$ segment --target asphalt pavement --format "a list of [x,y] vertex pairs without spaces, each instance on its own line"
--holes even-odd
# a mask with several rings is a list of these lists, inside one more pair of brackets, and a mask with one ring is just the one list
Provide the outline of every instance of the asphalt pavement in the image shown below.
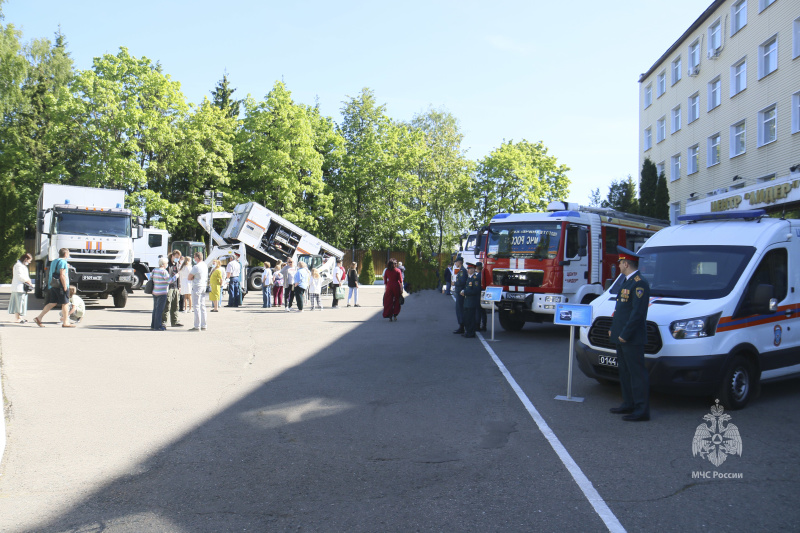
[[210,314],[208,332],[189,332],[192,315],[180,314],[184,327],[157,333],[149,330],[151,298],[137,290],[124,310],[90,302],[84,323],[71,331],[57,327],[55,312],[47,316],[46,327],[0,323],[0,353],[8,439],[0,470],[0,532],[131,531],[605,531],[668,531],[795,530],[800,522],[798,470],[799,379],[764,386],[761,396],[744,410],[730,412],[742,438],[742,455],[731,455],[718,467],[692,453],[692,438],[713,400],[653,394],[650,423],[627,423],[607,410],[620,402],[618,389],[587,379],[575,368],[572,395],[586,398],[582,403],[557,401],[553,397],[566,394],[569,327],[530,324],[517,333],[496,332],[496,343],[452,335],[455,325],[452,299],[432,291],[409,295],[397,323],[380,318],[382,287],[361,288],[360,307],[331,310],[296,312],[261,308],[260,294],[247,296],[244,307]]

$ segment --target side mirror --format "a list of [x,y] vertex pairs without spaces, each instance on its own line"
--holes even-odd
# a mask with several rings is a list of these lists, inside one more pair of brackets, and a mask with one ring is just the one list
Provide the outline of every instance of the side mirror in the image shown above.
[[752,309],[755,314],[766,314],[774,312],[777,310],[777,299],[774,298],[774,287],[769,284],[759,284],[756,288],[753,299]]
[[137,239],[141,239],[143,237],[144,229],[142,225],[137,225]]

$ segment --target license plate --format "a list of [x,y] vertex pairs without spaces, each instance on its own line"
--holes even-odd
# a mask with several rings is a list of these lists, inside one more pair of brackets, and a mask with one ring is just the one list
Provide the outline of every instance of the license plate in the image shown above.
[[612,367],[618,367],[617,360],[617,356],[599,356],[598,360],[600,365]]
[[102,280],[102,276],[84,275],[82,277],[83,282],[84,281],[97,281]]

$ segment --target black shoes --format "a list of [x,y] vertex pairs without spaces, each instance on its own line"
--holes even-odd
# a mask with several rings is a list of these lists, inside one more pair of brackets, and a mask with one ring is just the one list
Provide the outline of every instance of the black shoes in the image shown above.
[[465,329],[462,327],[453,331],[454,334],[463,334],[465,333]]
[[633,413],[633,408],[618,407],[614,407],[609,409],[610,413],[615,414],[623,414],[627,415]]
[[631,414],[624,416],[621,418],[625,421],[649,421],[650,419],[650,415],[648,414]]

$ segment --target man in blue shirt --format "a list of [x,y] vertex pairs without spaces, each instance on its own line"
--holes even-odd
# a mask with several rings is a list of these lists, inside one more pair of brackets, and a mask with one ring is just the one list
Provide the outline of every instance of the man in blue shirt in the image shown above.
[[48,290],[49,302],[34,320],[39,327],[43,327],[42,318],[52,309],[58,305],[61,305],[62,311],[62,327],[76,327],[68,322],[69,313],[69,266],[67,262],[69,255],[69,251],[66,247],[59,250],[59,257],[51,263],[48,272]]

